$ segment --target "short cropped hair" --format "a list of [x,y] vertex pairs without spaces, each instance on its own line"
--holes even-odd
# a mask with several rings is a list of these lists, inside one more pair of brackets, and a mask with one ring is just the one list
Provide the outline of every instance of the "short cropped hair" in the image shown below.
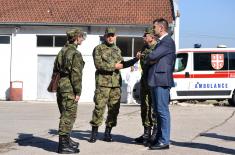
[[159,19],[155,19],[153,22],[153,24],[157,23],[163,25],[163,26],[165,30],[165,31],[169,31],[168,30],[169,25],[167,20],[163,18],[157,18]]

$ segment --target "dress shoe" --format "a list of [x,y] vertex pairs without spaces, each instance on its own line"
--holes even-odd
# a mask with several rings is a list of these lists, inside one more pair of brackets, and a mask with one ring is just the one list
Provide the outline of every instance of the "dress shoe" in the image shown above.
[[150,145],[149,148],[151,150],[158,150],[169,149],[169,144],[158,143],[154,145]]

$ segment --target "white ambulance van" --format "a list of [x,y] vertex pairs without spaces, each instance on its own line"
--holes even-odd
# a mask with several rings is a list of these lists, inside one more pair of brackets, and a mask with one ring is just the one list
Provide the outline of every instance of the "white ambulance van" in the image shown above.
[[175,86],[171,90],[171,100],[213,100],[223,100],[228,99],[229,104],[235,106],[235,48],[193,48],[191,49],[182,49],[177,52],[177,56],[175,66],[175,71],[173,75],[174,76]]

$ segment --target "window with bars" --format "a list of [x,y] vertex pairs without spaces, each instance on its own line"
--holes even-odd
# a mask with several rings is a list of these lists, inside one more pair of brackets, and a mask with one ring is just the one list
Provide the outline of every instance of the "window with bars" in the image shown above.
[[67,40],[67,37],[65,36],[59,36],[55,35],[57,36],[49,35],[38,35],[37,38],[37,47],[63,47]]

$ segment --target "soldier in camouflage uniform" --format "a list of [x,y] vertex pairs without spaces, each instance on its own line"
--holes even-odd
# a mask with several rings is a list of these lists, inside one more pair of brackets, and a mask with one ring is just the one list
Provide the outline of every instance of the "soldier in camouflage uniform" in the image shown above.
[[95,96],[94,97],[95,107],[93,111],[92,119],[90,122],[92,129],[91,138],[90,136],[89,142],[93,143],[96,142],[96,139],[98,131],[98,127],[103,123],[103,117],[105,110],[107,104],[108,109],[108,113],[106,121],[106,127],[103,140],[108,142],[112,142],[111,131],[112,127],[116,126],[117,122],[117,118],[119,111],[120,106],[121,88],[121,81],[122,81],[120,73],[120,69],[128,67],[134,65],[138,61],[138,57],[125,62],[124,63],[123,58],[121,55],[121,50],[115,45],[116,39],[116,32],[115,28],[110,27],[106,28],[104,38],[105,38],[105,42],[95,47],[93,54],[94,63],[96,68],[95,76],[96,84]]
[[[154,49],[157,43],[156,38],[156,36],[154,36],[154,32],[151,26],[150,28],[146,28],[144,34],[144,41],[146,45],[143,48],[141,52],[142,54],[142,56],[140,60],[140,64],[142,69],[141,84],[140,92],[141,102],[141,114],[142,124],[144,127],[144,134],[141,136],[135,139],[135,141],[139,143],[143,143],[147,147],[151,139],[156,139],[155,138],[156,134],[156,121],[153,116],[152,100],[151,99],[150,89],[148,85],[147,79],[148,71],[148,66],[144,65],[144,63],[145,59],[150,52]],[[151,130],[152,126],[154,128],[153,131],[152,138],[151,137]]]
[[58,134],[59,134],[59,142],[58,153],[77,153],[80,151],[78,148],[79,143],[75,142],[70,138],[70,134],[72,130],[76,117],[77,113],[77,103],[80,97],[82,89],[82,71],[85,63],[83,60],[81,53],[77,50],[77,46],[81,44],[84,40],[86,35],[81,29],[77,28],[73,29],[67,31],[67,42],[65,46],[61,50],[56,57],[54,64],[53,72],[60,72],[60,79],[58,83],[57,94],[57,100],[58,106],[60,113],[60,118]]

